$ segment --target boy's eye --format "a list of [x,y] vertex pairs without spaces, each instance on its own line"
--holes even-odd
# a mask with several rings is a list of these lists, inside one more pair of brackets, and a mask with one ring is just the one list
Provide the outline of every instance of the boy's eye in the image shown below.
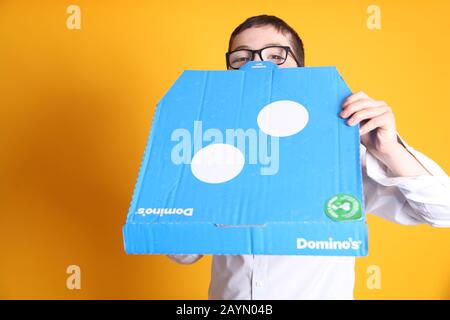
[[284,58],[278,55],[270,55],[268,58],[269,60],[282,61]]
[[250,59],[247,57],[238,57],[234,59],[233,58],[232,63],[237,63],[248,62]]

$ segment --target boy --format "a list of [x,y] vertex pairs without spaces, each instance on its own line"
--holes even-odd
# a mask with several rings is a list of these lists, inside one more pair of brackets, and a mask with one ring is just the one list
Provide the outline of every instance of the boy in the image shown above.
[[[400,224],[409,225],[424,223],[441,227],[450,227],[450,184],[449,177],[435,162],[406,144],[397,134],[394,115],[390,107],[383,101],[374,100],[361,91],[348,97],[342,107],[341,115],[351,127],[360,123],[361,147],[361,158],[366,211]],[[353,299],[355,257],[321,256],[228,255],[213,255],[209,299]],[[304,67],[304,54],[302,41],[296,32],[282,20],[273,16],[263,15],[249,18],[236,28],[230,38],[227,56],[227,69],[237,69],[250,60],[269,60],[277,64],[281,68]],[[203,255],[167,255],[173,260],[179,263],[189,264],[199,260]]]

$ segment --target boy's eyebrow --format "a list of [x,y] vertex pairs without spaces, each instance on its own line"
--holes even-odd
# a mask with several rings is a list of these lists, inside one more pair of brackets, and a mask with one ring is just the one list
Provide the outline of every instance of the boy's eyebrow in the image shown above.
[[231,51],[242,49],[249,49],[249,47],[244,45],[237,47]]
[[[243,49],[248,49],[251,47],[244,45],[240,46],[239,46],[232,50],[233,51]],[[283,44],[277,43],[268,43],[263,46],[264,49],[264,47],[273,46],[280,46]]]

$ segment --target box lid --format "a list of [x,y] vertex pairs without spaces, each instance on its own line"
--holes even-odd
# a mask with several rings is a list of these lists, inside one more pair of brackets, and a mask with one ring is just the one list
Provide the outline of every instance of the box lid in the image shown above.
[[303,255],[367,255],[367,237],[362,190],[359,131],[357,126],[351,128],[338,116],[344,99],[352,93],[334,67],[275,68],[270,63],[252,62],[240,70],[226,71],[184,71],[158,104],[123,232],[126,253],[203,254],[280,254]]

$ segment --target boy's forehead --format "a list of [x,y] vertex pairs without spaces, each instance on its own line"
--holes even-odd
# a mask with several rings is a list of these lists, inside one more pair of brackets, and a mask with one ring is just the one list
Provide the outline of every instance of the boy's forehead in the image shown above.
[[269,25],[270,26],[254,27],[250,28],[243,31],[237,35],[234,39],[232,43],[231,50],[242,49],[259,49],[271,45],[279,45],[290,46],[290,41],[289,36],[277,31],[274,27]]

